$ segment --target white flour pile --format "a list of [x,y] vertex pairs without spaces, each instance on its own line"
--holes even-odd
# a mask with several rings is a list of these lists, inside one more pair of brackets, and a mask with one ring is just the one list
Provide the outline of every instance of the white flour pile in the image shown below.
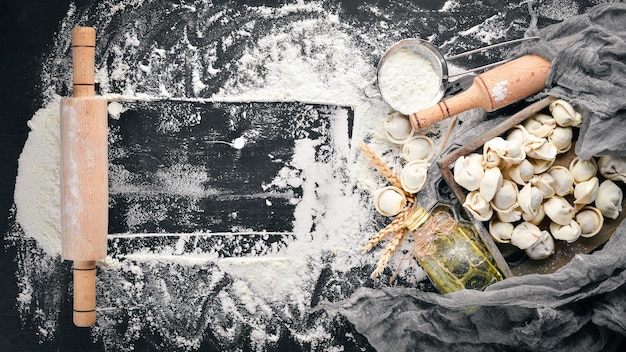
[[442,87],[442,79],[434,70],[430,62],[412,50],[406,49],[400,49],[389,54],[380,69],[378,76],[378,82],[382,96],[388,104],[403,113],[408,114],[419,111],[436,103],[436,98]]
[[[52,278],[59,273],[60,252],[58,130],[59,94],[65,94],[69,79],[68,38],[69,29],[84,22],[95,25],[102,41],[96,75],[103,95],[117,96],[108,110],[115,119],[126,109],[124,100],[139,97],[239,102],[254,101],[292,101],[350,106],[354,111],[352,141],[348,137],[345,109],[331,115],[332,154],[320,162],[314,155],[322,147],[315,137],[296,140],[292,160],[284,160],[285,166],[267,186],[287,194],[296,188],[302,191],[295,207],[292,233],[284,233],[282,243],[267,247],[248,241],[256,236],[275,236],[270,228],[265,234],[234,227],[231,233],[151,234],[115,234],[109,238],[111,256],[101,263],[98,279],[98,324],[92,331],[93,340],[101,341],[107,350],[130,350],[152,341],[156,350],[196,350],[206,339],[223,350],[263,350],[275,348],[284,338],[306,350],[340,351],[367,345],[348,330],[340,341],[333,334],[341,318],[308,311],[321,299],[338,300],[349,296],[357,287],[382,285],[385,281],[369,282],[369,273],[381,251],[363,257],[360,252],[368,237],[389,223],[374,212],[369,193],[386,184],[354,148],[363,138],[394,167],[398,167],[399,147],[388,144],[381,125],[390,109],[382,101],[365,97],[363,90],[376,76],[375,63],[387,46],[404,37],[438,38],[427,21],[410,33],[416,22],[407,23],[404,5],[384,16],[384,11],[370,4],[358,8],[360,13],[377,19],[361,27],[337,6],[314,2],[288,4],[278,7],[223,5],[201,0],[186,5],[160,4],[155,0],[103,1],[85,14],[70,7],[42,77],[48,103],[28,123],[32,130],[20,158],[15,197],[17,222],[26,236],[14,235],[24,257],[19,263],[20,313],[33,324],[43,342],[56,339],[60,300],[66,288]],[[178,166],[158,177],[193,210],[201,196],[212,192],[203,181],[205,170],[195,168],[188,178],[180,171],[190,169],[183,159]],[[508,20],[505,14],[495,14],[489,24],[479,23],[467,30],[468,38],[449,36],[441,40],[449,50],[458,39],[498,40]],[[166,216],[167,208],[151,209],[136,206],[127,213],[138,228],[148,220]],[[125,169],[110,169],[111,188],[122,191],[134,175]],[[414,285],[424,279],[423,271],[414,265],[398,278],[403,284]],[[186,120],[169,119],[161,122],[164,129],[196,124],[198,117],[190,114]],[[400,58],[401,66],[423,72],[426,66],[408,57]],[[225,141],[236,147],[248,148],[250,135],[240,140]],[[163,40],[143,22],[149,17],[155,30],[167,31]],[[413,93],[425,97],[431,93],[432,82]],[[457,1],[446,1],[442,9],[456,9],[462,5]],[[42,265],[58,268],[47,274],[36,274]],[[112,130],[108,138],[114,142],[122,131]],[[128,150],[110,150],[113,157],[123,156]],[[233,253],[228,258],[219,253],[222,247]],[[398,258],[391,268],[409,263]],[[439,29],[446,34],[454,27]]]
[[59,119],[60,113],[60,97],[57,96],[51,100],[49,104],[36,113],[28,123],[31,132],[20,157],[19,166],[19,175],[16,180],[15,203],[18,210],[16,214],[17,221],[22,227],[25,233],[36,239],[39,245],[49,254],[53,255],[61,253],[60,228],[60,125]]

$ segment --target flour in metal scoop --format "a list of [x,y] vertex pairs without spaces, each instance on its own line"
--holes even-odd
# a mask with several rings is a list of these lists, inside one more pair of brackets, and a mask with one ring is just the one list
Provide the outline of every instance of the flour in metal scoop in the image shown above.
[[430,62],[418,54],[411,50],[405,49],[401,49],[389,54],[380,68],[378,76],[378,84],[382,95],[386,102],[392,107],[403,113],[407,114],[419,111],[436,103],[436,99],[442,87],[442,78],[434,70]]

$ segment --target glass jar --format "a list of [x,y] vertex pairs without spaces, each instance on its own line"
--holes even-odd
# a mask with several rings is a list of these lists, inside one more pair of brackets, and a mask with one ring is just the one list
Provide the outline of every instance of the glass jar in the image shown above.
[[418,262],[425,270],[436,289],[441,293],[448,293],[468,289],[484,290],[488,286],[503,279],[502,275],[493,262],[491,255],[482,243],[474,226],[469,223],[457,221],[453,208],[442,204],[437,204],[430,213],[422,207],[417,207],[406,217],[405,225],[413,239],[415,248],[415,256]]

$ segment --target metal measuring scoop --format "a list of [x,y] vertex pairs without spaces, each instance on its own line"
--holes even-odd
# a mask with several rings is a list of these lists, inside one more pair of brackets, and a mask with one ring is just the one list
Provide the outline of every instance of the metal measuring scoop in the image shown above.
[[[380,82],[381,69],[385,64],[391,55],[401,50],[407,50],[416,54],[430,63],[434,72],[438,75],[439,88],[432,98],[429,104],[423,107],[431,106],[439,102],[442,98],[454,95],[463,91],[471,86],[473,81],[473,76],[471,73],[487,69],[504,63],[511,60],[507,59],[470,69],[450,75],[448,71],[448,61],[502,46],[529,40],[539,39],[539,37],[528,37],[508,41],[491,45],[468,51],[452,56],[444,57],[437,47],[429,42],[418,38],[409,38],[398,41],[388,49],[379,61],[377,69],[377,81]],[[398,106],[394,106],[390,99],[385,99],[386,93],[378,84],[378,89],[381,97],[385,102],[395,110],[403,114],[408,115],[416,111],[403,111]],[[453,81],[448,81],[452,77],[461,77]]]

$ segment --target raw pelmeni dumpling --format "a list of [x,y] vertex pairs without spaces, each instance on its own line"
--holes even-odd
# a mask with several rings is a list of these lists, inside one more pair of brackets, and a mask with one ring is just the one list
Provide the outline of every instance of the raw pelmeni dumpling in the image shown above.
[[491,201],[494,197],[497,190],[502,186],[503,178],[502,174],[499,168],[493,167],[485,170],[484,176],[480,183],[479,192],[487,201]]
[[500,150],[500,156],[505,164],[506,165],[512,165],[517,164],[525,160],[526,156],[521,144],[516,141],[503,140],[505,148],[502,150]]
[[542,137],[538,143],[533,143],[529,149],[526,153],[529,158],[550,161],[554,161],[558,152],[557,147],[548,140]]
[[506,139],[510,141],[516,141],[519,145],[524,146],[529,134],[527,130],[521,125],[514,125],[508,132]]
[[543,193],[540,189],[532,185],[532,183],[528,183],[519,191],[518,198],[518,203],[524,213],[526,213],[531,217],[537,215],[538,210],[542,203],[544,198]]
[[506,138],[509,141],[513,141],[520,145],[525,154],[526,154],[532,149],[534,145],[539,145],[542,143],[542,139],[533,135],[529,133],[523,125],[515,125],[510,129]]
[[530,181],[530,180],[535,173],[535,169],[531,163],[526,159],[521,162],[517,164],[508,166],[504,171],[509,179],[515,182],[520,185],[523,185]]
[[559,154],[564,153],[570,150],[573,143],[572,141],[573,137],[573,131],[571,127],[562,127],[558,126],[552,131],[552,135],[548,136],[548,140],[556,147]]
[[552,222],[549,227],[552,235],[555,239],[567,241],[569,243],[575,242],[579,238],[581,234],[581,228],[579,224],[575,221],[571,221],[568,225],[562,225]]
[[495,168],[499,167],[502,162],[501,154],[502,154],[501,150],[505,148],[504,143],[505,145],[504,139],[497,137],[486,142],[483,147],[483,163],[486,168]]
[[419,135],[414,137],[405,143],[402,150],[404,159],[409,162],[417,160],[428,162],[431,160],[434,155],[435,151],[434,145],[432,141],[428,136]]
[[555,195],[555,189],[554,191],[555,182],[554,178],[548,173],[541,173],[543,174],[536,175],[531,178],[530,183],[535,187],[541,190],[544,199],[550,198]]
[[573,219],[576,212],[575,208],[564,198],[560,196],[555,195],[544,202],[543,208],[547,216],[554,222],[561,225],[566,225],[570,223]]
[[626,156],[603,156],[598,159],[597,165],[599,169],[600,174],[606,178],[615,181],[619,181],[626,182]]
[[600,184],[595,201],[595,205],[606,218],[616,219],[619,215],[622,209],[623,193],[620,187],[618,187],[612,180],[605,180]]
[[505,211],[512,208],[516,205],[518,197],[518,189],[517,185],[513,182],[509,180],[503,180],[500,188],[496,190],[494,197],[491,202],[494,209],[498,211]]
[[540,113],[536,113],[524,121],[523,125],[528,132],[533,135],[540,138],[547,137],[551,135],[556,126],[556,122],[552,116],[546,114]]
[[604,218],[601,213],[597,208],[590,206],[586,206],[575,215],[575,221],[580,225],[581,229],[581,237],[589,238],[595,235],[600,231],[602,227],[604,222]]
[[537,226],[527,222],[523,222],[514,227],[511,237],[511,244],[512,244],[521,249],[525,249],[533,245],[541,235],[541,229]]
[[471,153],[466,156],[462,156],[457,159],[454,165],[454,178],[455,182],[464,188],[469,191],[474,191],[479,189],[481,180],[484,176],[484,169],[482,163],[482,155],[475,153]]
[[511,236],[514,228],[513,224],[509,222],[504,222],[500,221],[495,218],[492,218],[489,223],[489,232],[494,240],[500,243],[510,243]]
[[597,164],[594,158],[591,158],[587,160],[584,160],[579,157],[575,157],[570,163],[569,170],[574,180],[575,184],[589,180],[597,174]]
[[533,260],[541,260],[547,258],[555,252],[555,245],[552,236],[546,231],[541,231],[539,237],[535,243],[529,247],[524,250],[528,257]]
[[579,209],[586,204],[590,204],[595,201],[598,193],[599,187],[599,180],[597,177],[593,177],[590,179],[576,184],[574,191],[574,206]]
[[385,133],[388,139],[392,142],[397,144],[401,144],[406,142],[413,136],[414,132],[408,116],[402,114],[395,112],[390,114],[384,124]]
[[574,184],[574,180],[568,168],[566,168],[563,166],[553,166],[547,171],[552,177],[554,181],[554,190],[557,195],[561,196],[565,196],[571,194],[574,190],[573,186]]
[[465,201],[463,205],[477,220],[481,221],[485,221],[490,220],[493,214],[493,210],[489,202],[477,191],[471,191],[467,196]]
[[509,165],[520,163],[526,156],[521,146],[517,141],[511,140],[506,140],[500,137],[496,137],[484,143],[483,150],[483,156],[485,167],[498,167],[502,164]]
[[553,165],[556,158],[548,159],[544,159],[528,158],[529,163],[530,162],[534,169],[534,173],[536,174],[540,174],[548,170]]
[[550,104],[549,109],[553,117],[558,125],[564,127],[576,127],[581,125],[582,121],[582,115],[577,111],[574,108],[570,103],[564,100],[560,99],[555,101]]
[[516,222],[522,219],[522,211],[520,207],[515,205],[510,207],[510,208],[503,210],[497,209],[493,206],[493,202],[492,204],[493,209],[496,213],[498,219],[503,222],[507,222],[511,223]]
[[525,212],[521,215],[525,222],[526,221],[531,223],[535,225],[539,225],[543,220],[545,217],[545,212],[543,208],[543,204],[541,204],[537,210],[536,214],[532,215]]
[[522,148],[527,155],[532,152],[533,149],[537,149],[541,147],[547,140],[546,138],[541,138],[529,133],[524,127],[520,125],[516,125],[512,130],[513,132],[518,130],[522,132],[514,132],[512,136],[516,136],[515,138],[511,137],[513,139],[518,140],[523,137]]
[[554,253],[554,242],[551,235],[547,231],[543,231],[537,226],[527,222],[522,222],[514,228],[511,237],[511,243],[519,248],[524,250],[525,252],[531,259],[536,260],[545,259]]
[[376,192],[374,201],[375,203],[375,207],[379,213],[385,216],[395,216],[403,209],[407,202],[406,196],[402,190],[396,187],[392,186],[387,187],[383,188]]
[[421,190],[425,186],[427,178],[427,174],[430,164],[420,160],[416,160],[406,164],[403,169],[400,176],[401,182],[403,189],[410,193],[415,193]]

